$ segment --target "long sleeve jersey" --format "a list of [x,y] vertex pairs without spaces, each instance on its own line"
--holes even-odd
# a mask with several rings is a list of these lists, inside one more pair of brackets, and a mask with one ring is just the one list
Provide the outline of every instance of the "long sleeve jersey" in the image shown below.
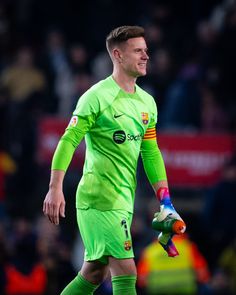
[[138,159],[141,152],[145,170],[151,184],[161,180],[166,180],[166,173],[162,156],[157,144],[156,137],[157,107],[153,97],[143,90],[137,85],[135,85],[135,93],[128,93],[121,89],[111,76],[99,82],[93,86],[80,97],[75,110],[68,126],[58,145],[52,161],[52,169],[66,171],[76,148],[85,136],[86,151],[83,175],[78,185],[76,197],[76,207],[85,209],[88,208],[95,208],[99,210],[115,210],[124,209],[133,213],[136,184],[136,174]]

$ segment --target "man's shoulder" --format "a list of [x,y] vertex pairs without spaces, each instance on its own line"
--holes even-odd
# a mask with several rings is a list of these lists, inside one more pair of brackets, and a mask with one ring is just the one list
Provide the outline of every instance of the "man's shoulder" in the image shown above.
[[147,101],[149,101],[151,103],[155,102],[155,101],[152,95],[150,94],[138,85],[136,83],[136,91],[139,96]]
[[114,82],[113,84],[112,80],[110,76],[103,80],[101,80],[95,84],[85,92],[83,96],[87,97],[91,99],[96,99],[101,105],[102,106],[112,102],[115,97],[117,96],[118,92],[118,88],[116,87],[114,87]]
[[113,84],[111,80],[111,77],[110,76],[106,78],[102,80],[101,80],[93,85],[88,91],[92,93],[103,93],[110,92],[114,90]]

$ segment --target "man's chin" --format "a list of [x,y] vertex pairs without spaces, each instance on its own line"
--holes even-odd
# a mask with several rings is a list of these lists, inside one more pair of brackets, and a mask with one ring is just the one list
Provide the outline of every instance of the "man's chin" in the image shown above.
[[142,73],[138,76],[141,77],[146,76],[147,73],[145,72],[146,73]]
[[141,77],[146,75],[148,73],[145,71],[140,71],[137,73],[137,77]]

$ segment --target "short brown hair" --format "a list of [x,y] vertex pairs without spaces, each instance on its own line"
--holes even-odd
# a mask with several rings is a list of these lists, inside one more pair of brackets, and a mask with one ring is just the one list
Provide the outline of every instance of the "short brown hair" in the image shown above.
[[139,26],[123,26],[116,28],[109,33],[106,39],[106,46],[109,53],[114,47],[114,46],[119,45],[129,39],[139,37],[143,37],[145,36],[145,32],[143,27]]

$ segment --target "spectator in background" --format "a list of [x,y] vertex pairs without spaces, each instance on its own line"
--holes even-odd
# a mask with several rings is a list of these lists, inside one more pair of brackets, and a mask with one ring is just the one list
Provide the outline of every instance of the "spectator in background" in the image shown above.
[[216,264],[210,284],[211,295],[212,294],[224,294],[231,295],[236,294],[236,238],[235,236],[232,243],[231,243],[227,246],[225,248],[221,253],[219,258]]
[[233,157],[225,167],[222,172],[222,178],[220,182],[213,187],[208,189],[206,192],[205,201],[202,214],[200,221],[202,239],[206,249],[211,249],[210,253],[207,253],[210,266],[214,266],[216,262],[219,258],[220,253],[225,249],[225,247],[233,242],[236,235],[236,230],[235,223],[232,217],[235,216],[236,204],[235,195],[236,197],[236,156],[234,155]]
[[212,293],[215,294],[226,294],[231,295],[236,294],[236,236],[234,236],[233,242],[229,244],[222,252],[217,263],[215,272],[211,281],[211,285]]
[[107,77],[112,70],[112,64],[110,59],[105,51],[101,51],[103,52],[98,53],[93,60],[92,65],[92,74],[94,78],[95,82],[96,82],[103,79]]
[[162,106],[164,102],[166,95],[167,90],[169,86],[173,81],[174,77],[174,65],[171,58],[169,50],[165,48],[159,48],[154,51],[152,55],[153,61],[152,65],[151,63],[150,73],[149,77],[145,80],[148,80],[151,85],[153,85],[153,89],[154,93],[153,94],[157,101],[158,102],[159,110],[162,110]]
[[226,112],[223,107],[218,101],[217,99],[217,95],[215,87],[206,82],[206,83],[202,85],[201,90],[201,129],[205,132],[214,133],[227,132],[228,129],[229,131],[229,119]]
[[146,25],[146,29],[147,41],[149,45],[150,54],[153,54],[157,48],[162,47],[163,47],[163,34],[161,26],[157,24],[150,22],[152,23],[150,23]]
[[46,270],[48,280],[46,288],[45,295],[59,294],[67,283],[69,283],[73,279],[76,274],[74,267],[72,266],[70,253],[71,251],[71,246],[65,237],[61,235],[60,229],[57,227],[53,227],[45,218],[39,217],[36,222],[36,233],[38,237],[38,241],[37,244],[40,257],[43,264]]
[[4,69],[0,77],[2,87],[8,92],[7,115],[7,123],[5,125],[5,129],[7,129],[8,141],[8,151],[14,159],[19,170],[11,177],[11,181],[14,182],[14,186],[10,185],[8,186],[10,190],[9,193],[11,200],[10,202],[13,207],[14,213],[18,214],[20,209],[24,210],[21,205],[18,206],[17,204],[30,196],[32,196],[36,179],[35,149],[37,129],[36,129],[38,117],[44,109],[44,93],[46,85],[46,81],[44,75],[36,66],[34,60],[34,53],[30,47],[22,47],[18,49],[14,62]]
[[165,100],[163,104],[163,108],[160,117],[160,125],[163,130],[199,130],[200,128],[201,120],[200,115],[201,109],[200,82],[200,68],[198,63],[194,55],[183,65],[177,77],[169,87],[166,93]]
[[18,220],[16,224],[15,233],[13,233],[13,237],[15,240],[13,248],[13,254],[10,261],[6,265],[5,269],[6,277],[6,284],[5,291],[6,295],[43,295],[46,289],[46,284],[47,278],[46,271],[39,258],[39,254],[37,248],[37,236],[32,232],[31,227],[28,222],[23,219],[22,220]]
[[38,246],[39,252],[42,262],[45,267],[47,274],[48,279],[45,293],[48,295],[55,294],[59,293],[59,285],[57,271],[57,260],[56,255],[57,255],[56,251],[57,247],[57,242],[59,238],[59,228],[54,227],[43,219],[38,217],[36,224],[36,230],[38,238]]
[[[45,74],[47,80],[49,85],[47,95],[47,104],[46,108],[47,112],[52,113],[60,113],[64,111],[60,109],[60,103],[61,97],[57,87],[60,83],[64,84],[69,82],[71,77],[70,72],[69,65],[67,44],[63,32],[59,29],[51,29],[48,33],[44,46],[44,50],[40,59],[40,65]],[[68,87],[61,94],[64,98],[64,93]]]
[[78,73],[80,72],[76,73],[75,73],[73,77],[73,93],[71,107],[71,111],[74,109],[77,103],[79,97],[92,86],[93,81],[93,77],[88,73],[84,72]]
[[78,44],[73,44],[69,49],[69,56],[70,68],[73,74],[74,73],[90,73],[90,64],[88,50],[82,44],[76,43]]
[[209,68],[216,67],[217,63],[217,59],[216,55],[217,51],[217,45],[219,34],[217,31],[209,21],[200,21],[196,28],[196,34],[197,46],[199,62],[204,71],[207,71]]
[[69,116],[74,109],[76,105],[78,99],[87,89],[91,87],[92,83],[92,79],[89,61],[88,57],[88,53],[86,49],[83,45],[79,44],[73,44],[69,50],[69,64],[68,79],[66,79],[64,74],[63,76],[64,78],[58,80],[58,83],[56,83],[56,90],[60,98],[59,109],[59,114],[65,117]]
[[42,57],[42,66],[50,82],[49,97],[50,101],[54,101],[54,111],[61,117],[67,117],[71,113],[75,106],[78,97],[91,86],[90,68],[87,50],[82,44],[74,44],[69,47],[68,48],[61,31],[52,30],[48,35],[45,54]]
[[33,94],[37,92],[43,92],[45,88],[46,84],[45,78],[41,71],[34,65],[34,58],[32,49],[28,47],[23,47],[18,50],[16,56],[15,61],[4,70],[3,71],[1,77],[1,85],[9,91],[10,101],[16,104],[16,108],[20,108],[22,104],[32,97]]
[[236,69],[236,60],[235,56],[236,48],[236,4],[232,2],[232,5],[228,7],[220,33],[218,40],[217,47],[217,60],[220,73],[219,80],[219,87],[218,91],[222,98],[222,101],[226,108],[231,123],[230,130],[235,132],[236,128],[236,107],[235,103],[236,91],[235,85]]
[[206,259],[203,256],[200,252],[196,244],[190,240],[188,236],[186,234],[182,235],[176,236],[173,239],[179,249],[180,255],[171,260],[162,250],[163,250],[159,243],[156,240],[148,246],[144,248],[143,252],[137,266],[138,276],[138,284],[140,288],[146,291],[148,295],[155,294],[169,294],[167,295],[176,294],[208,294],[207,289],[208,289],[207,285],[209,281],[210,276]]
[[10,150],[18,156],[21,151],[21,147],[25,130],[24,130],[24,124],[29,124],[28,120],[30,115],[26,112],[30,109],[35,108],[42,108],[43,104],[43,95],[46,85],[46,81],[43,74],[34,64],[33,50],[28,47],[23,47],[18,50],[13,64],[12,64],[5,68],[0,77],[0,84],[8,91],[9,99],[8,124],[11,145]]

